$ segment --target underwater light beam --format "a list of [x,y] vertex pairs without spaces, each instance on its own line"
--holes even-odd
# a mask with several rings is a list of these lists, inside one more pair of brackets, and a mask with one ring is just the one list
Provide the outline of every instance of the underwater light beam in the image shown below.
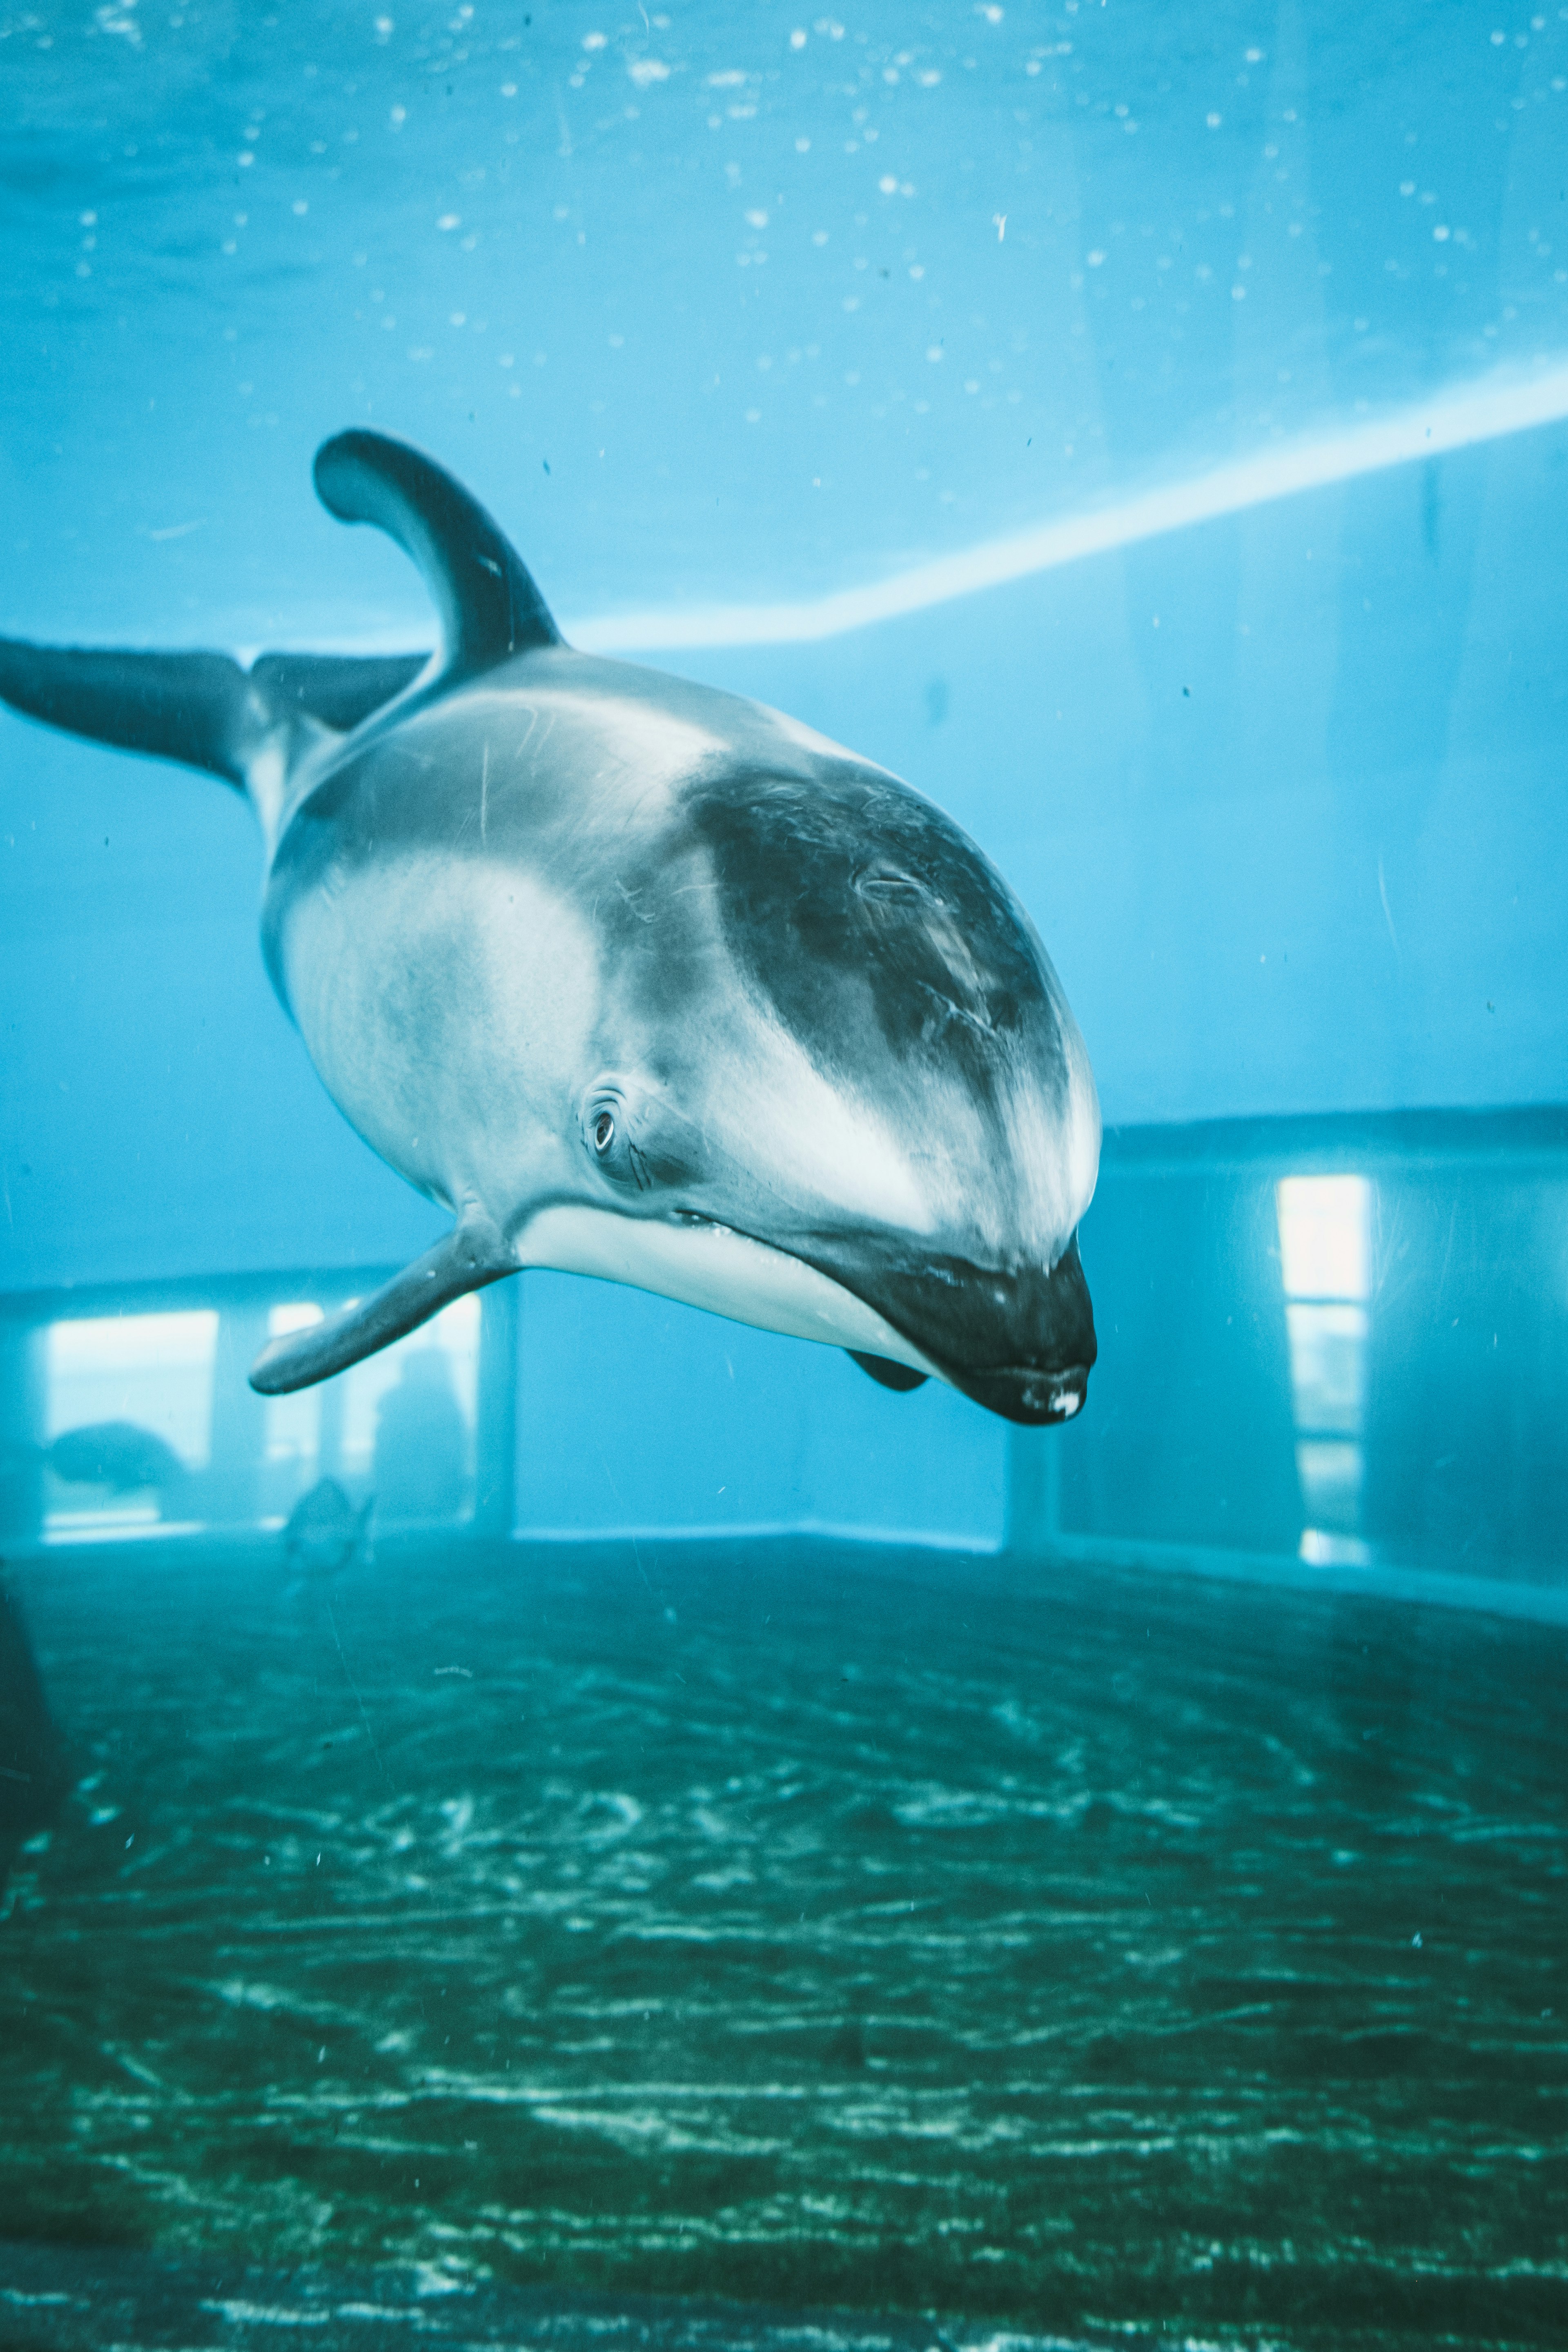
[[1499,373],[1342,431],[1272,448],[1109,505],[932,561],[874,583],[799,602],[636,613],[569,623],[571,639],[586,651],[617,653],[818,641],[1261,505],[1568,418],[1568,361],[1530,377]]

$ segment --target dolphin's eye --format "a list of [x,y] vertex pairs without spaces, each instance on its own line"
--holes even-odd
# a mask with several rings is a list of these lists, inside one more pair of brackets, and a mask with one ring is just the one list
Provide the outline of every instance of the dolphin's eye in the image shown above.
[[582,1108],[582,1131],[584,1142],[602,1175],[617,1184],[630,1184],[639,1191],[647,1188],[638,1154],[632,1142],[634,1123],[619,1087],[604,1082],[593,1089]]
[[680,1164],[663,1143],[658,1101],[646,1081],[637,1076],[626,1079],[613,1071],[603,1074],[580,1098],[580,1133],[584,1150],[591,1157],[599,1177],[618,1188],[643,1193],[683,1181]]

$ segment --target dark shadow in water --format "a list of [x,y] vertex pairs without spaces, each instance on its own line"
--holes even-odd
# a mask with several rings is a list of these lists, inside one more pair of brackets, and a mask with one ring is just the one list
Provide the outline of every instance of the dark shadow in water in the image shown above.
[[18,1601],[0,1580],[0,1898],[3,1902],[11,1869],[22,1846],[53,1822],[71,1784],[63,1741],[50,1717]]

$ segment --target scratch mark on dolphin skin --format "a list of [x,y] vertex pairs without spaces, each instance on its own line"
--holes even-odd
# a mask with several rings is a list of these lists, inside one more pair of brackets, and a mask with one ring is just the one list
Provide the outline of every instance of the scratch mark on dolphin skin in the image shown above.
[[[529,713],[529,726],[514,755],[517,759],[521,760],[532,745],[535,730],[542,715],[537,708],[531,708]],[[544,717],[543,730],[535,748],[536,755],[542,754],[555,725],[555,713],[552,711]]]
[[487,845],[488,783],[489,745],[487,740],[482,751],[480,808],[479,830],[482,847]]
[[636,903],[640,893],[632,891],[616,877],[615,887],[633,916],[644,924],[651,924],[656,919],[652,913],[646,912]]

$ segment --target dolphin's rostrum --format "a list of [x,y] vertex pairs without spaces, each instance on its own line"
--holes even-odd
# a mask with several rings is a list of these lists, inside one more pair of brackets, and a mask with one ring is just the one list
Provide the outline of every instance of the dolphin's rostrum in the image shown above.
[[453,1232],[366,1302],[267,1348],[251,1379],[267,1394],[310,1385],[386,1345],[458,1296],[531,1265],[619,1279],[773,1329],[841,1345],[889,1387],[934,1374],[1014,1422],[1061,1422],[1079,1409],[1097,1348],[1076,1233],[1097,1178],[1100,1114],[1084,1044],[1037,931],[1003,879],[952,820],[895,777],[763,706],[567,647],[525,567],[489,516],[434,462],[384,436],[353,430],[320,450],[314,478],[331,512],[390,532],[420,567],[441,622],[438,652],[423,657],[170,656],[0,644],[0,697],[72,731],[210,770],[247,792],[266,837],[263,947],[271,977],[334,1101],[375,1150],[456,1220]]

